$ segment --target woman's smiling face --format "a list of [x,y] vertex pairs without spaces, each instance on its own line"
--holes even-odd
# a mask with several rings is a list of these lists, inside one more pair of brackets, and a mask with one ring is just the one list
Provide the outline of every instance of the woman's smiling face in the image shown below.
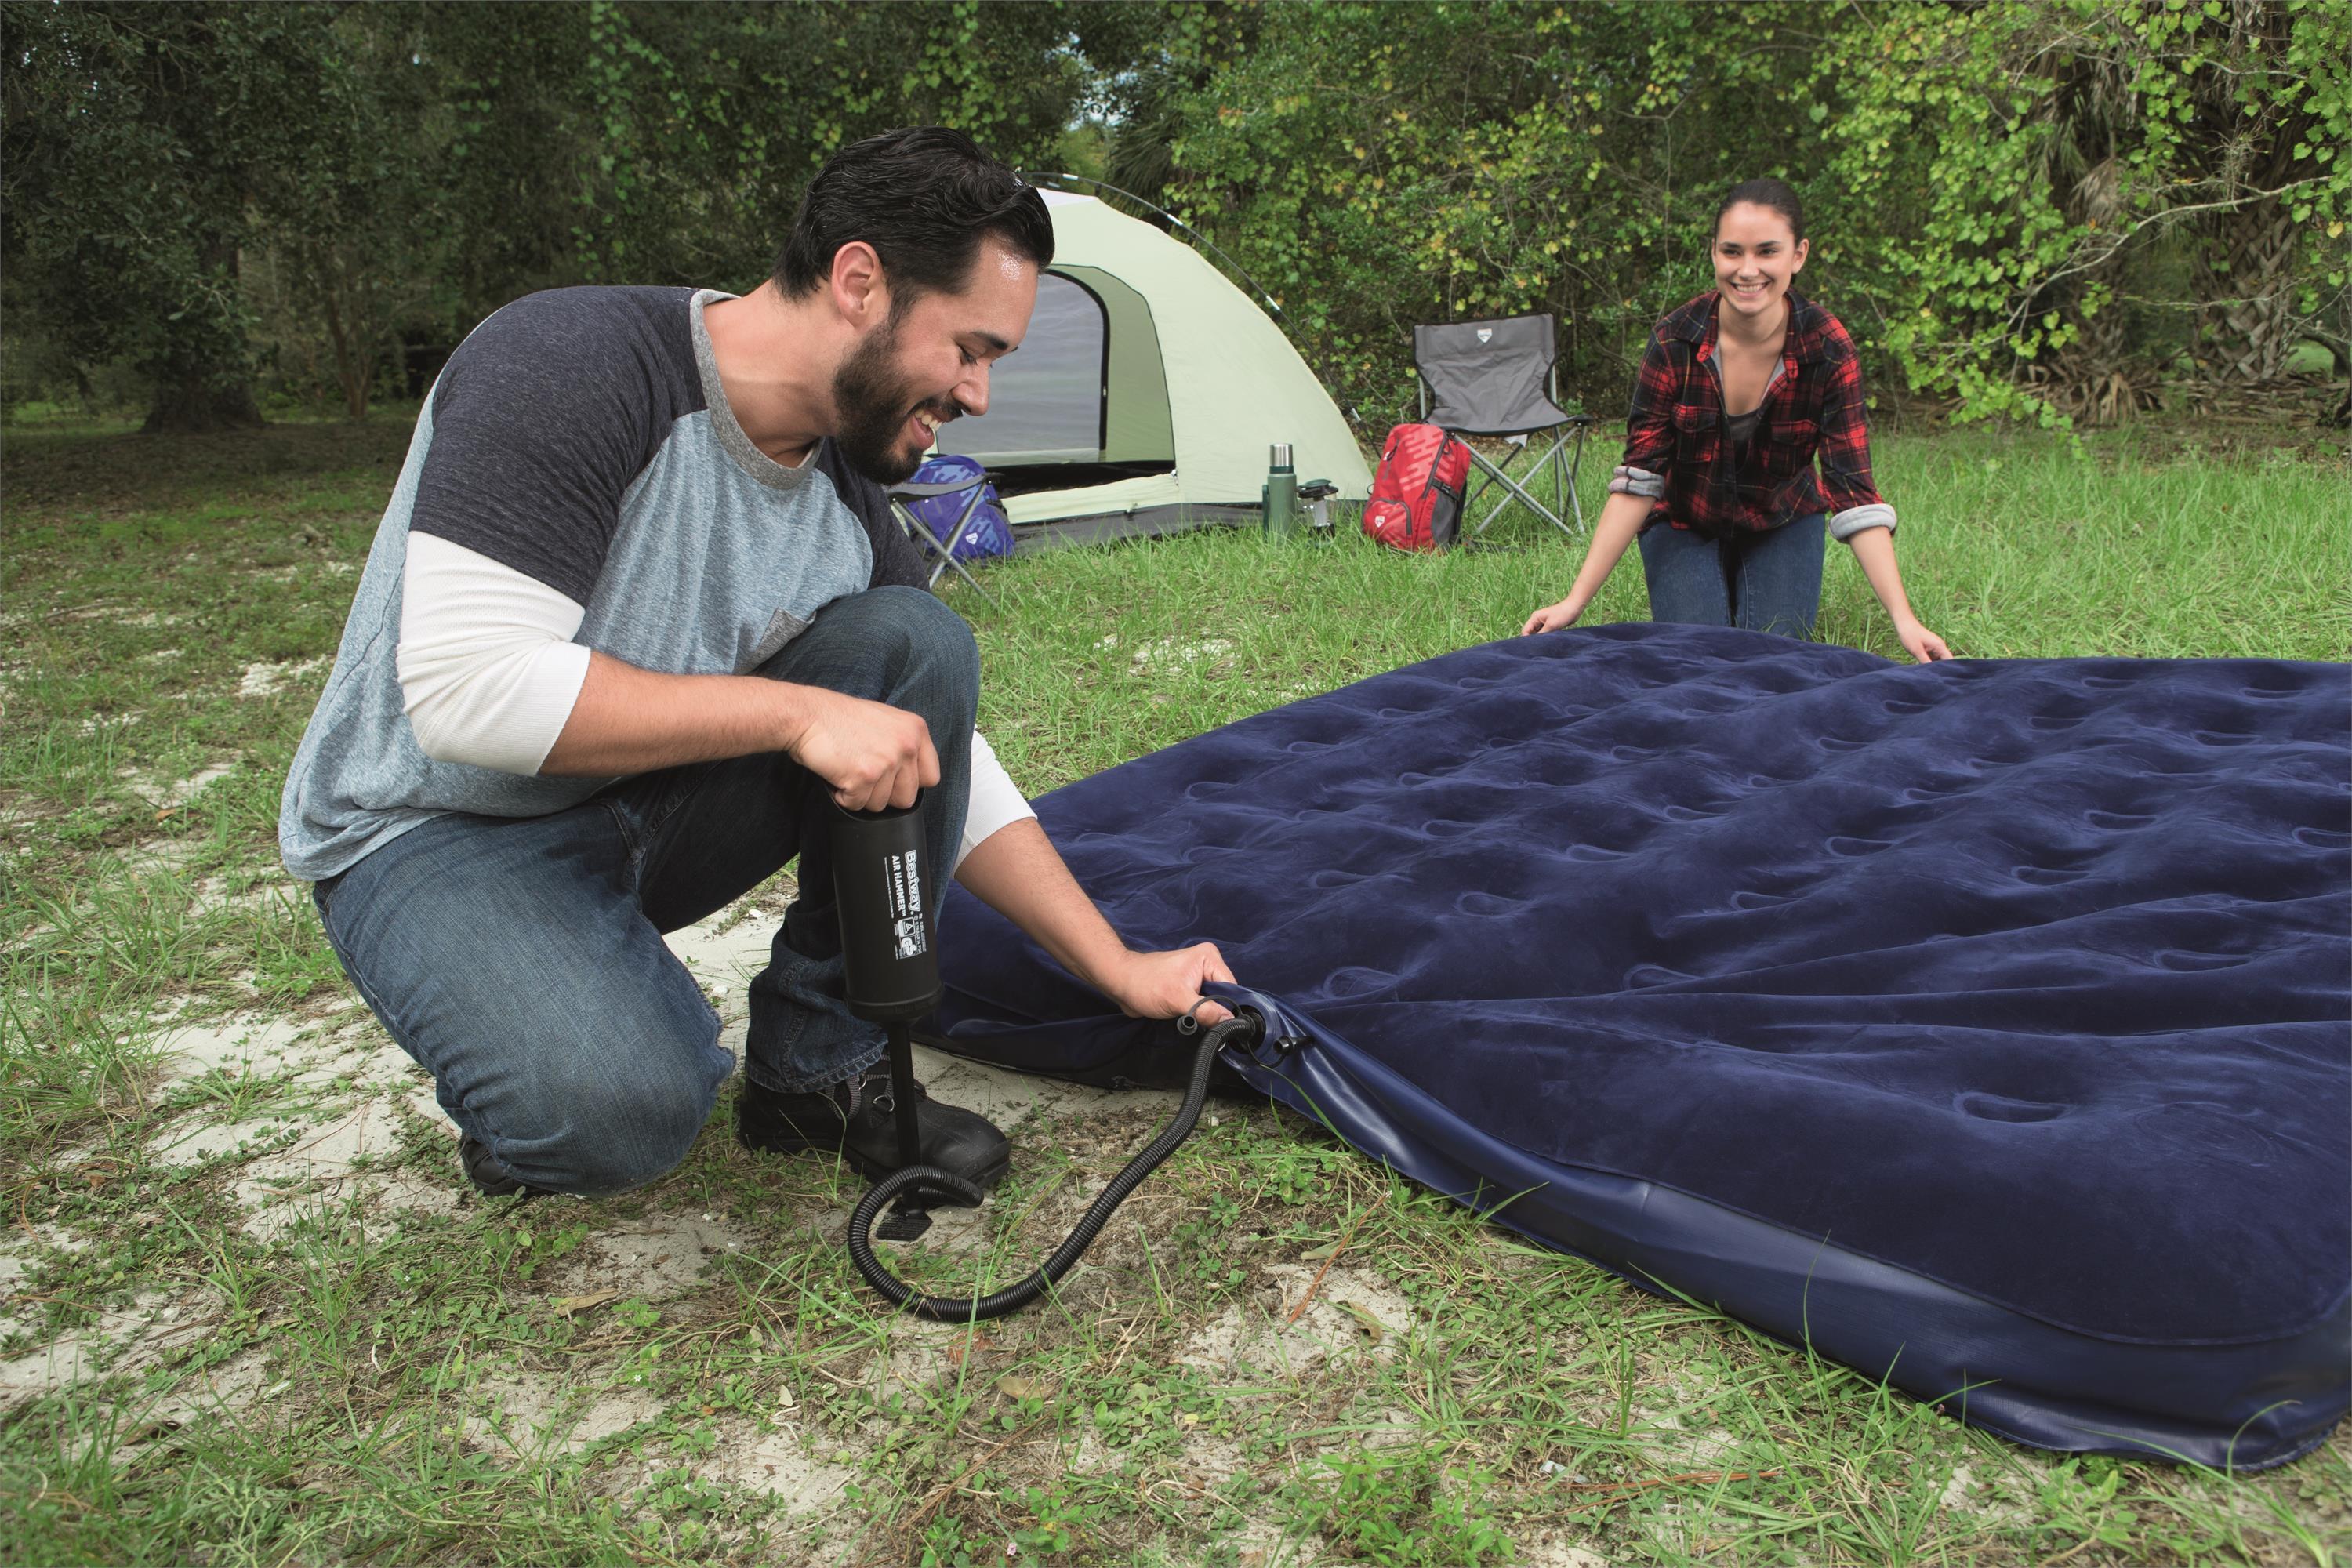
[[1777,311],[1793,277],[1801,269],[1808,254],[1808,242],[1795,238],[1788,219],[1773,208],[1756,203],[1739,202],[1726,209],[1719,218],[1711,253],[1719,290],[1726,306],[1748,318],[1769,317]]

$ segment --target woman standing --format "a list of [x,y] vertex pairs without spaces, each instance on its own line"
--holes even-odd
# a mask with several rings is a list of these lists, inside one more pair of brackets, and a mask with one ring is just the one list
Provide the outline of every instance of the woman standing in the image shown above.
[[1851,339],[1833,315],[1789,289],[1809,252],[1796,193],[1778,179],[1754,179],[1734,187],[1718,209],[1712,254],[1717,287],[1667,315],[1654,331],[1634,388],[1625,450],[1582,565],[1567,597],[1528,617],[1523,635],[1573,625],[1638,534],[1654,620],[1725,626],[1810,638],[1818,609],[1825,533],[1850,545],[1907,651],[1920,662],[1952,657],[1947,645],[1914,616],[1903,589],[1892,543],[1896,516],[1873,485],[1860,365]]

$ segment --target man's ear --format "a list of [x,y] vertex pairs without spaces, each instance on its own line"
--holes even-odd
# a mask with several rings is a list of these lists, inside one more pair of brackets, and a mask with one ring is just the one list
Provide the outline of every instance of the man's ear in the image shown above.
[[841,246],[834,257],[829,283],[834,304],[845,321],[861,329],[877,323],[887,317],[889,298],[878,253],[866,241],[851,241]]

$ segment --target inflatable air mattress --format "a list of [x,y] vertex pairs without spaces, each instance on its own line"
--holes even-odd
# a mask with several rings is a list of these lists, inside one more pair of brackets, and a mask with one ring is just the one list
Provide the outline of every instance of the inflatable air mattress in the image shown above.
[[[1081,883],[1138,946],[1215,940],[1270,1025],[1265,1043],[1228,1062],[1252,1087],[1327,1124],[1358,1149],[1540,1241],[1720,1309],[2024,1443],[2259,1468],[2315,1447],[2346,1409],[2352,1324],[2352,676],[2337,666],[2258,661],[1966,661],[1902,667],[1858,651],[1710,628],[1616,625],[1476,647],[1232,724],[1045,796],[1036,808]],[[1016,1068],[1102,1082],[1179,1075],[1189,1052],[1169,1026],[1124,1019],[977,901],[956,893],[942,921],[945,1047]]]

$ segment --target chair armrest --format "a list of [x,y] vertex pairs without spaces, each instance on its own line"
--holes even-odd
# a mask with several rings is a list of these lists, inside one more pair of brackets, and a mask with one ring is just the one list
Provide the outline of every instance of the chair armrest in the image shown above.
[[990,477],[984,473],[979,477],[958,482],[927,483],[903,483],[886,488],[886,494],[893,500],[923,500],[960,493],[990,483]]
[[1588,427],[1597,423],[1597,417],[1587,414],[1576,414],[1569,416],[1565,422],[1569,427],[1577,428]]

